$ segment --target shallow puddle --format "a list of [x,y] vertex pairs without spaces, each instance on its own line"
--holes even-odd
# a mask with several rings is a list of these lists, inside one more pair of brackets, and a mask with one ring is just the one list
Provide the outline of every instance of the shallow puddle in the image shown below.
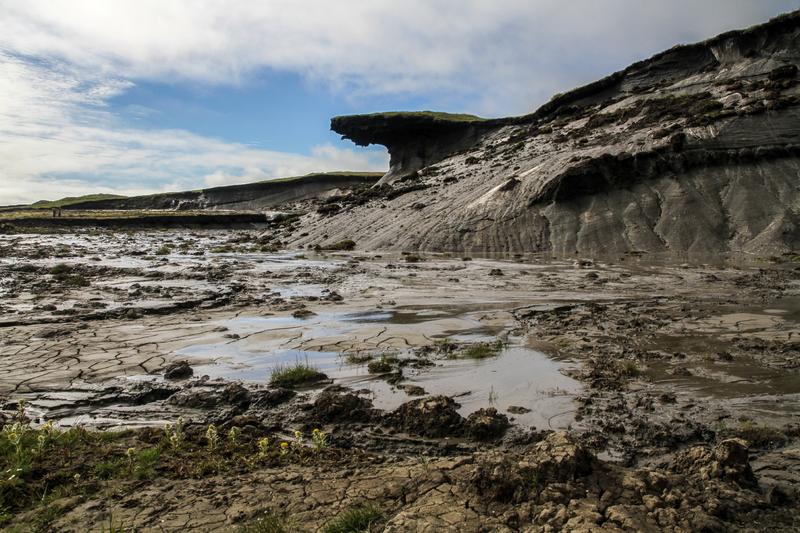
[[319,314],[309,318],[244,316],[206,324],[215,328],[227,328],[193,341],[192,345],[177,351],[176,356],[204,361],[194,366],[195,374],[265,384],[275,368],[300,362],[311,365],[343,385],[369,393],[376,407],[390,411],[412,398],[402,388],[407,385],[421,386],[427,393],[453,396],[461,405],[461,413],[465,416],[483,407],[494,407],[506,414],[509,406],[521,407],[524,413],[509,414],[517,423],[542,428],[564,428],[573,421],[572,397],[580,391],[579,383],[561,373],[569,365],[551,359],[541,352],[523,346],[523,339],[511,339],[508,346],[497,356],[484,359],[433,359],[435,366],[417,369],[407,366],[403,368],[404,379],[397,387],[368,372],[366,363],[348,363],[348,354],[392,355],[402,358],[414,359],[413,349],[446,338],[462,343],[494,341],[502,328],[486,325],[470,313],[435,308],[424,310],[369,310],[356,312]]

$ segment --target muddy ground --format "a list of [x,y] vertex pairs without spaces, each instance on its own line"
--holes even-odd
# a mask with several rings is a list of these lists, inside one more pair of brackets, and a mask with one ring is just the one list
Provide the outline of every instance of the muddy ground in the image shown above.
[[[20,421],[32,439],[52,430],[41,448],[14,482],[4,481],[0,517],[8,531],[280,531],[322,531],[354,509],[369,509],[371,531],[794,531],[800,529],[800,374],[800,271],[792,257],[685,259],[629,255],[598,261],[531,256],[491,258],[328,251],[279,251],[281,238],[255,231],[170,231],[0,235],[0,398],[7,427]],[[300,383],[276,380],[276,371],[300,367],[321,372]],[[169,441],[180,418],[185,427],[180,447]],[[14,456],[6,444],[2,468],[7,472]]]

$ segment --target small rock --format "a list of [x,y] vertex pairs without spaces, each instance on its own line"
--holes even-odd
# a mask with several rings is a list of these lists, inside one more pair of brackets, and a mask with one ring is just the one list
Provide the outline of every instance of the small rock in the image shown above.
[[402,385],[397,388],[402,389],[407,395],[412,396],[422,396],[427,394],[424,388],[414,385]]
[[466,428],[467,435],[476,440],[490,440],[498,438],[502,436],[510,425],[508,417],[503,414],[498,413],[495,408],[483,408],[469,415],[467,419]]
[[292,317],[298,319],[303,319],[308,318],[315,315],[316,314],[312,311],[307,309],[298,309],[292,313]]
[[390,416],[393,423],[398,428],[413,434],[436,438],[441,437],[463,435],[465,420],[457,411],[459,405],[452,398],[444,396],[433,396],[406,402],[396,409]]
[[193,376],[194,371],[193,370],[187,361],[180,361],[169,364],[165,369],[164,374],[164,378],[170,380],[180,380],[187,379]]

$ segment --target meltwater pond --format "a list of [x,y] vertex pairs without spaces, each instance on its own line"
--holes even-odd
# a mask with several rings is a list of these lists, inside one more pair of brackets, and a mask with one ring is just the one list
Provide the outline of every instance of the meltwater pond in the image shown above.
[[[516,419],[517,423],[542,428],[564,428],[572,422],[573,398],[580,390],[580,384],[562,373],[571,364],[553,360],[541,352],[525,346],[524,338],[513,337],[486,317],[486,311],[475,312],[454,306],[428,309],[375,309],[341,312],[326,312],[303,319],[284,316],[239,316],[206,324],[209,333],[193,339],[192,344],[176,351],[175,356],[190,360],[196,375],[258,383],[268,383],[272,371],[279,366],[306,363],[325,373],[336,382],[369,395],[377,408],[390,410],[413,398],[406,391],[420,386],[427,394],[443,394],[455,398],[464,416],[482,407],[494,407]],[[488,342],[499,338],[505,340],[505,347],[495,356],[482,359],[447,358],[440,356],[418,358],[418,349],[444,339],[459,343]],[[392,385],[382,376],[369,373],[363,355],[374,358],[394,356],[410,364],[402,365],[403,379]],[[431,365],[413,364],[430,359]]]

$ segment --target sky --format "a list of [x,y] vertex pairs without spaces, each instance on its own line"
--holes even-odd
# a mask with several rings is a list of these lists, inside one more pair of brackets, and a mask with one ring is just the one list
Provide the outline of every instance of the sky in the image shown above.
[[139,194],[225,185],[324,171],[387,169],[388,155],[383,147],[358,148],[329,130],[330,116],[381,111],[430,109],[487,116],[505,116],[529,113],[555,94],[592,81],[674,45],[702,40],[727,30],[749,26],[800,7],[800,0],[669,0],[313,0],[0,0],[0,206],[93,193]]

